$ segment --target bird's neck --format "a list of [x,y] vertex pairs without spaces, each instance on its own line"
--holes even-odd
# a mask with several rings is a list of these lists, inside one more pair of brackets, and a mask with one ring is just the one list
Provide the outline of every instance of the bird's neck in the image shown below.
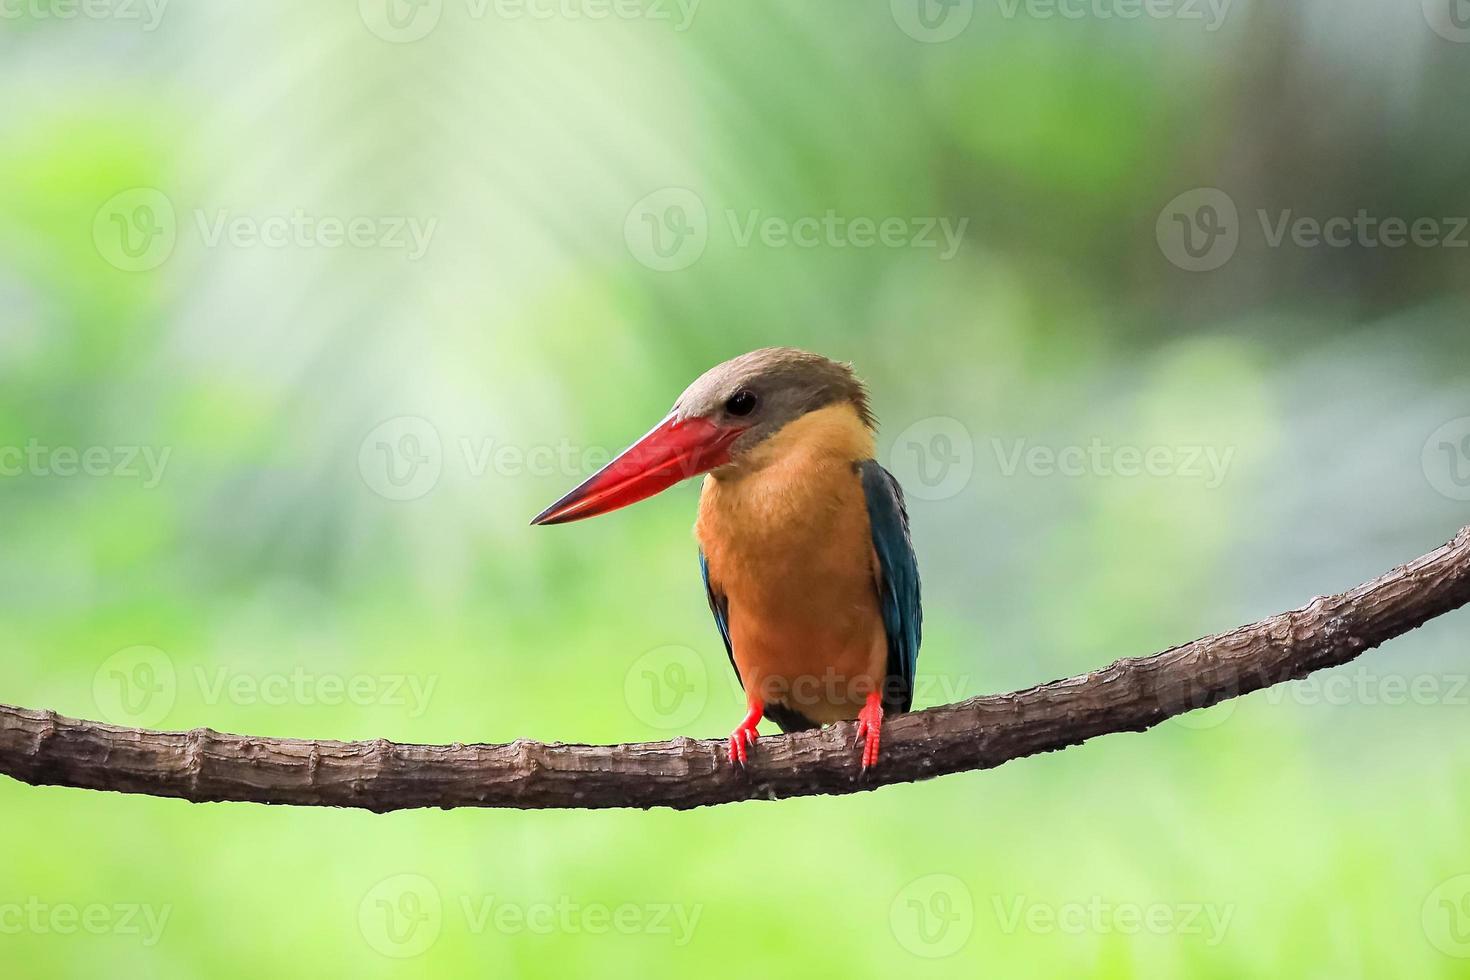
[[841,466],[872,458],[876,452],[873,431],[862,420],[855,406],[844,401],[805,414],[789,423],[751,450],[738,461],[715,472],[712,477],[715,482],[734,486],[752,479],[766,478],[799,477],[812,468],[836,464]]
[[853,494],[857,481],[854,464],[875,456],[875,438],[852,405],[845,403],[815,410],[790,423],[743,457],[738,465],[729,466],[707,476],[701,496],[700,517],[695,533],[707,547],[717,538],[751,539],[794,532],[818,533],[837,502]]

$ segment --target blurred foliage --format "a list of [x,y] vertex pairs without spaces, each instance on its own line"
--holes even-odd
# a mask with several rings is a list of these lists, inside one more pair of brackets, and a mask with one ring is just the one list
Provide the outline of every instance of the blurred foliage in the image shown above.
[[[1435,218],[1470,214],[1470,49],[1424,4],[1234,2],[1215,26],[1180,16],[1051,15],[1007,1],[925,8],[972,18],[951,40],[926,41],[912,2],[696,4],[637,5],[646,16],[569,16],[597,5],[439,3],[284,4],[111,5],[81,17],[44,0],[5,8],[0,46],[0,452],[37,446],[38,457],[0,475],[0,701],[125,722],[334,739],[619,741],[728,732],[740,708],[692,561],[693,486],[585,526],[531,530],[526,519],[655,421],[690,378],[717,361],[762,344],[794,344],[853,361],[874,386],[884,461],[905,477],[926,590],[925,704],[1044,681],[1223,629],[1356,583],[1441,542],[1468,519],[1455,443],[1467,415],[1466,250],[1449,247],[1272,247],[1257,215]],[[1341,670],[1337,694],[1300,684],[1003,769],[868,794],[681,813],[360,813],[219,806],[0,785],[0,963],[8,976],[711,975],[1460,976],[1470,937],[1465,624],[1458,613]],[[966,225],[958,249],[742,243],[742,227],[826,216]],[[213,239],[220,215],[254,228],[294,215],[433,223],[427,250]],[[1182,270],[1158,230],[1171,201],[1196,188],[1220,188],[1239,209],[1239,248],[1216,269]],[[670,187],[692,193],[706,220],[704,253],[671,272],[647,265],[638,204]],[[141,187],[173,205],[177,244],[150,268],[126,269],[108,203]],[[408,494],[384,476],[408,449],[438,462],[438,478]],[[113,684],[166,678],[174,687],[131,719]],[[694,684],[675,721],[653,709],[647,678]],[[1161,473],[1121,475],[1119,446],[1172,453]],[[102,448],[107,473],[66,475],[63,451]],[[167,914],[155,943],[120,921],[124,909]],[[627,907],[634,927],[597,931],[582,911]],[[694,922],[687,937],[653,926],[654,909]],[[96,906],[98,929],[65,928],[67,912]],[[1395,699],[1390,686],[1420,678],[1428,694]],[[550,929],[514,925],[550,906]]]

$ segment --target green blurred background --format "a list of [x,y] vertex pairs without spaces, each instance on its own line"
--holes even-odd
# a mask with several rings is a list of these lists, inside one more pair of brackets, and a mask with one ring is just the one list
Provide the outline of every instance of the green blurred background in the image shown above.
[[[1462,1],[870,0],[855,4],[641,0],[338,0],[332,3],[2,0],[0,16],[0,701],[126,724],[338,739],[618,741],[727,734],[742,704],[700,592],[691,537],[694,486],[583,526],[532,530],[526,520],[658,419],[687,381],[715,362],[763,344],[792,344],[853,361],[874,387],[883,459],[906,484],[927,599],[920,705],[1015,689],[1215,632],[1350,586],[1432,548],[1470,520],[1470,232],[1470,11]],[[167,801],[0,783],[0,969],[8,976],[985,976],[1426,977],[1470,974],[1470,666],[1461,612],[1328,675],[1003,769],[853,796],[671,812],[345,812]]]

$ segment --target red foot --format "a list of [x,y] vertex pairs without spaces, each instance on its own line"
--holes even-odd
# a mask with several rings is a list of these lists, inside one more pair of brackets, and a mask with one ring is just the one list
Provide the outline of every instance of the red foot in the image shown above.
[[759,736],[758,727],[763,715],[762,705],[752,705],[742,722],[729,737],[729,762],[745,766],[748,758],[747,747],[753,745]]
[[878,762],[881,737],[881,730],[884,714],[879,693],[873,692],[868,695],[864,706],[859,713],[857,729],[857,740],[863,742],[862,767],[864,771]]

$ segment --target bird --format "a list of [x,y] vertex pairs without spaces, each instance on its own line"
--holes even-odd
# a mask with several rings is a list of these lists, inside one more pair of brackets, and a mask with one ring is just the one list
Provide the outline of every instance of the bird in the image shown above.
[[849,364],[791,347],[769,347],[743,354],[707,370],[677,397],[669,414],[639,440],[532,520],[532,525],[556,525],[602,515],[645,499],[687,479],[703,475],[695,533],[706,598],[733,669],[744,691],[747,712],[728,739],[728,761],[746,767],[763,718],[789,733],[854,720],[863,772],[878,763],[884,717],[911,710],[922,627],[920,580],[902,488],[876,458],[876,425],[867,388]]

